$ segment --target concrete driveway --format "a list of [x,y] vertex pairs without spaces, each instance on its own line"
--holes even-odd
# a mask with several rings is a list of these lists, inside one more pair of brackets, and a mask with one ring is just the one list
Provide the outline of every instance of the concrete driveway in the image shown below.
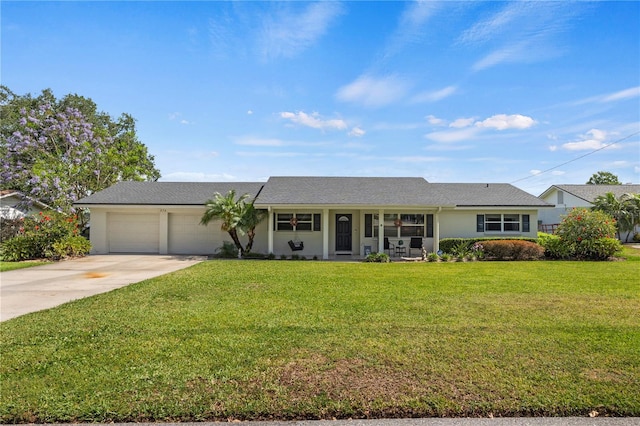
[[185,268],[205,260],[206,256],[152,255],[94,255],[81,258],[35,267],[0,273],[0,322],[25,314],[49,308],[74,300],[105,292],[147,279]]

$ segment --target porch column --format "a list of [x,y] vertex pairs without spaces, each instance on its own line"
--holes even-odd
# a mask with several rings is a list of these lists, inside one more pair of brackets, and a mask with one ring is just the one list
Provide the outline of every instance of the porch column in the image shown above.
[[274,220],[272,210],[270,206],[268,208],[268,247],[267,254],[269,254],[273,253],[273,247],[274,243],[273,239],[274,235],[273,232],[274,224]]
[[434,235],[433,252],[436,253],[439,251],[439,241],[440,237],[439,232],[439,214],[442,208],[440,207],[439,207],[434,216]]
[[378,253],[384,253],[384,210],[380,208],[378,215],[379,217],[378,222],[379,220],[378,228],[379,226],[378,233]]
[[322,214],[322,228],[323,234],[322,257],[325,261],[329,259],[329,209],[323,209]]

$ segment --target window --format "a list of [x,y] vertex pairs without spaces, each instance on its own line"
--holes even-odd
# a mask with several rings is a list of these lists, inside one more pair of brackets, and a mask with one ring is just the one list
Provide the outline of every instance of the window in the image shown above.
[[[433,238],[433,214],[427,214],[403,213],[397,214],[393,213],[384,215],[384,236],[391,238],[429,237]],[[365,215],[365,236],[369,236],[367,229],[369,228],[367,216],[371,216],[372,227],[372,234],[377,238],[378,220],[377,215]]]
[[485,231],[490,232],[502,232],[502,215],[498,214],[486,214],[485,217]]
[[400,231],[400,237],[424,237],[424,214],[401,214],[400,218],[402,225]]
[[321,226],[320,214],[302,213],[277,213],[274,225],[275,230],[282,231],[319,231]]
[[364,225],[364,238],[368,238],[372,237],[373,233],[373,215],[371,214],[365,214],[364,217],[365,224]]
[[557,194],[557,204],[564,204],[564,195],[563,191],[558,191]]
[[509,231],[514,232],[520,231],[520,214],[504,214],[503,217],[503,230],[508,233]]
[[526,215],[512,214],[486,214],[484,215],[477,215],[476,228],[477,226],[477,232],[520,232],[522,223],[522,232],[530,232],[530,215]]

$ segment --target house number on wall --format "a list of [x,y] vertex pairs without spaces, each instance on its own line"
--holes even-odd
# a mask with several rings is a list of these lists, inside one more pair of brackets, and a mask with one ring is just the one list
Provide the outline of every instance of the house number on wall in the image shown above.
[[165,209],[160,209],[160,213],[165,213],[168,211]]

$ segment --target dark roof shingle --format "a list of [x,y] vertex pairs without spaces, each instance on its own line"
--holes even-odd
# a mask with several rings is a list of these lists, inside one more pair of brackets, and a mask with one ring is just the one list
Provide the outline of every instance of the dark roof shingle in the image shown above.
[[[566,185],[553,185],[550,189],[554,187],[560,190],[571,194],[586,201],[591,203],[599,196],[611,192],[617,197],[619,197],[626,193],[631,193],[636,194],[640,193],[640,184],[608,185],[575,184],[568,184]],[[548,189],[545,193],[546,193],[550,190]]]
[[247,192],[251,198],[256,197],[264,183],[248,182],[143,182],[127,181],[118,183],[106,189],[79,200],[75,204],[80,206],[85,205],[202,205],[208,200],[217,192],[224,195],[233,189],[239,197]]

